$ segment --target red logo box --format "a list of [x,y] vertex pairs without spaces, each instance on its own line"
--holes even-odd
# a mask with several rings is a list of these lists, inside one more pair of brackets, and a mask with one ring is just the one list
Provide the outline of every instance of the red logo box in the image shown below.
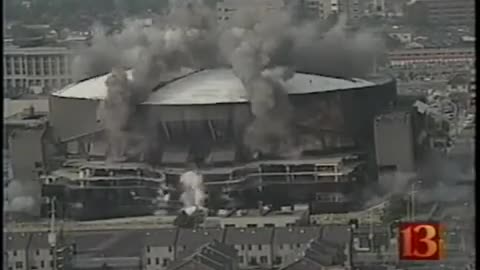
[[400,260],[419,261],[436,261],[444,258],[444,246],[443,233],[444,229],[442,225],[438,223],[428,222],[414,222],[410,223],[403,223],[399,224],[399,254]]

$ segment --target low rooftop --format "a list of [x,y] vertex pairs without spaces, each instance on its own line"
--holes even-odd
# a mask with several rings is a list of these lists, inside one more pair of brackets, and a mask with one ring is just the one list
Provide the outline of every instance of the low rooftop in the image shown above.
[[48,120],[47,114],[43,112],[35,112],[33,105],[32,107],[27,108],[22,112],[16,113],[8,117],[4,118],[4,125],[8,127],[8,126],[13,127],[13,126],[31,128],[44,127]]

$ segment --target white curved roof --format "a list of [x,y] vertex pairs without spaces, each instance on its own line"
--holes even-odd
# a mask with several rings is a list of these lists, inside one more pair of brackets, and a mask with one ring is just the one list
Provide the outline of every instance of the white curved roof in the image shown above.
[[[247,102],[247,94],[241,82],[233,73],[231,69],[211,69],[194,72],[188,69],[184,69],[178,74],[167,76],[167,80],[177,79],[151,93],[151,96],[142,104],[170,105],[205,104]],[[360,79],[354,79],[350,80],[309,74],[297,73],[290,79],[286,83],[289,94],[299,94],[306,93],[323,92],[373,86],[373,82]],[[72,98],[95,99],[100,100],[106,97],[106,90],[105,81],[108,74],[67,86],[63,89],[52,94],[52,95],[62,97]],[[128,76],[131,78],[131,71],[127,71]]]

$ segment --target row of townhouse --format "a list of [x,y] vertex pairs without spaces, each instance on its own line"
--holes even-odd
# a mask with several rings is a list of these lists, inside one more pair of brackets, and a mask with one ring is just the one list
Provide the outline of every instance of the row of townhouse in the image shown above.
[[[325,266],[330,265],[343,266],[351,264],[350,259],[351,252],[373,252],[386,250],[389,244],[388,234],[383,230],[362,225],[353,231],[349,225],[324,225],[299,227],[226,228],[176,229],[172,228],[143,230],[122,230],[94,232],[76,232],[65,235],[73,244],[75,252],[71,264],[73,269],[90,269],[108,266],[120,269],[164,270],[203,269],[216,269],[214,268],[187,268],[199,263],[203,260],[212,261],[203,257],[216,256],[218,260],[223,260],[230,265],[237,265],[241,269],[296,269],[317,264]],[[11,233],[5,251],[9,270],[45,270],[54,269],[51,263],[53,256],[45,234],[35,233]],[[35,241],[25,241],[31,237],[40,238]]]

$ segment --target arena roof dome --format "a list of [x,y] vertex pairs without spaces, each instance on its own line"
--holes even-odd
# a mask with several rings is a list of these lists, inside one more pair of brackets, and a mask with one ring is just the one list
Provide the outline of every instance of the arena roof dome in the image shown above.
[[[239,103],[248,102],[247,93],[240,80],[236,77],[231,69],[209,69],[196,71],[189,69],[184,69],[174,74],[168,74],[161,79],[166,83],[158,83],[162,85],[154,90],[150,96],[143,104],[156,105],[180,105],[230,103]],[[286,88],[289,94],[302,94],[352,89],[359,89],[375,85],[375,83],[367,80],[352,78],[353,79],[331,77],[312,74],[300,73],[296,73],[291,79],[286,82],[287,86]],[[77,99],[88,99],[101,100],[106,97],[107,90],[105,82],[109,74],[105,74],[69,85],[62,89],[52,94],[53,96]],[[129,69],[126,74],[131,79],[132,73]]]

